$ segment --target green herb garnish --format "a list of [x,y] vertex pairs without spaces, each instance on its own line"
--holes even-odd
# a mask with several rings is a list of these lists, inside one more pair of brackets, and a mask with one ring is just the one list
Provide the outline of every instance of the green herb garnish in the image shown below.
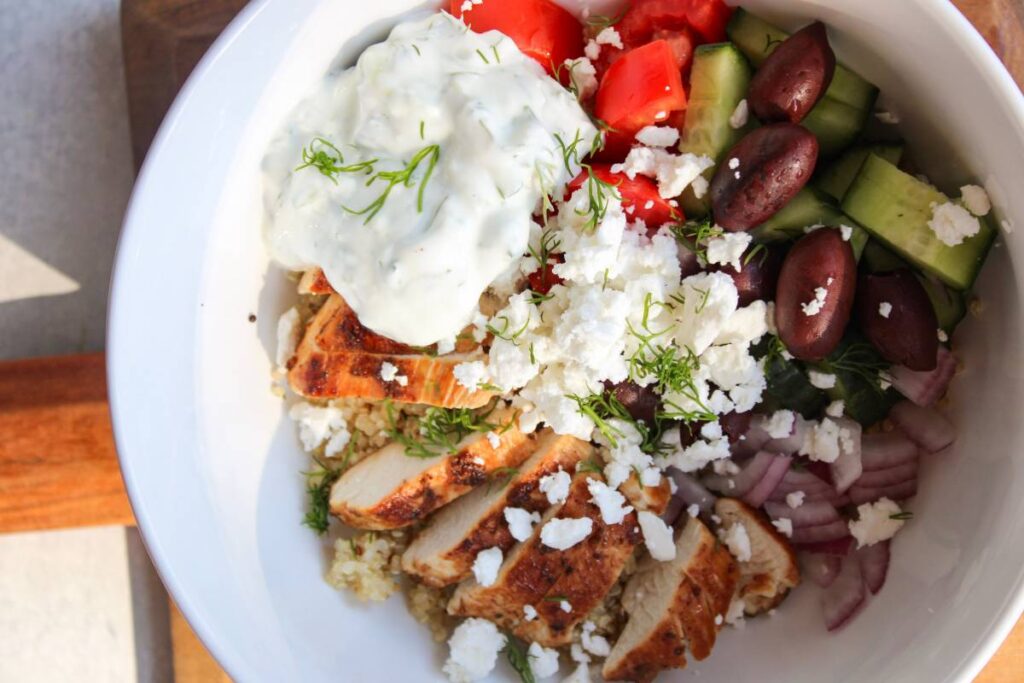
[[329,526],[329,501],[331,488],[347,468],[355,449],[356,439],[354,434],[350,439],[343,458],[338,465],[329,464],[319,458],[313,457],[318,469],[304,473],[307,478],[307,494],[309,498],[309,507],[301,523],[321,535],[325,534]]
[[889,516],[890,519],[904,521],[909,520],[913,518],[913,512],[909,511],[901,511],[903,512],[893,514]]
[[336,184],[338,175],[344,173],[360,173],[371,174],[377,159],[373,159],[348,165],[344,164],[344,157],[342,153],[334,144],[322,137],[315,137],[302,151],[302,163],[293,170],[297,172],[308,168],[313,168]]
[[522,643],[516,638],[510,634],[506,633],[506,645],[504,649],[507,660],[512,668],[516,671],[519,676],[522,683],[535,683],[535,678],[528,657],[527,652]]
[[355,210],[348,207],[342,207],[348,212],[357,215],[366,215],[365,223],[369,223],[383,207],[391,191],[398,186],[412,187],[416,181],[414,175],[421,163],[426,162],[427,166],[421,180],[417,196],[417,212],[423,212],[423,198],[426,186],[438,162],[440,154],[440,146],[435,144],[425,147],[419,151],[403,169],[392,171],[378,171],[367,181],[366,186],[370,186],[379,180],[387,183],[387,186],[377,198],[363,209]]
[[674,225],[669,229],[678,242],[687,249],[695,254],[703,265],[707,263],[707,241],[724,235],[724,231],[715,225],[709,217],[698,221],[688,221],[684,223]]
[[455,409],[437,408],[429,408],[418,423],[418,438],[406,434],[397,428],[392,405],[389,401],[386,405],[388,425],[388,435],[394,441],[404,446],[406,455],[410,457],[423,458],[432,458],[441,455],[458,453],[458,443],[469,434],[493,431],[500,433],[507,430],[513,423],[515,416],[505,425],[494,423],[487,420],[494,408],[480,415],[468,408]]

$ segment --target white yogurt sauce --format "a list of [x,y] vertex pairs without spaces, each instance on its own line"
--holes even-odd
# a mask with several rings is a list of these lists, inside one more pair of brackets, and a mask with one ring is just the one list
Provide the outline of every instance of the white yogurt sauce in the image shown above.
[[[476,34],[445,13],[397,26],[386,41],[366,49],[352,69],[328,74],[314,93],[296,109],[264,159],[265,238],[274,259],[294,271],[319,266],[366,326],[394,340],[413,345],[426,345],[455,336],[473,318],[481,292],[526,253],[531,217],[542,197],[572,179],[555,134],[567,142],[581,136],[580,157],[588,150],[596,131],[575,98],[499,32]],[[314,168],[294,170],[302,161],[302,150],[319,136],[340,149],[347,165],[376,158],[375,171],[401,170],[425,146],[439,145],[437,164],[424,187],[426,160],[413,175],[412,187],[396,186],[373,219],[351,213],[375,202],[388,182],[365,183],[372,175],[337,173],[337,184]],[[422,187],[422,212],[416,205]]]

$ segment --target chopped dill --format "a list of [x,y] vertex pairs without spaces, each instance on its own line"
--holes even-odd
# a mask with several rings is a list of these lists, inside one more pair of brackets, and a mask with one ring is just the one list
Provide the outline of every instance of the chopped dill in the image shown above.
[[532,244],[528,246],[528,251],[533,258],[537,261],[540,268],[546,267],[552,254],[561,246],[561,242],[554,230],[543,230],[538,247],[535,249]]
[[879,376],[890,366],[877,353],[870,344],[860,341],[855,341],[840,350],[838,354],[821,362],[822,369],[833,374],[844,374],[856,377],[864,381],[874,390],[879,393],[884,393],[879,384]]
[[532,341],[529,346],[529,354],[530,360],[532,365],[536,365],[537,363],[535,355],[534,344]]
[[484,63],[489,65],[491,63],[490,62],[487,57],[480,49],[476,49],[476,52],[484,62]]
[[551,293],[543,294],[537,293],[536,291],[532,291],[530,297],[526,300],[530,303],[538,306],[544,302],[551,299],[555,296]]
[[421,56],[421,52],[418,46],[414,43],[412,45],[413,50],[414,49],[418,56]]
[[336,184],[338,175],[342,173],[361,173],[372,174],[377,158],[345,166],[343,154],[334,144],[322,137],[315,137],[302,151],[302,163],[293,170],[297,172],[309,168],[313,168]]
[[598,461],[592,457],[587,460],[578,462],[576,469],[576,473],[591,473],[602,474],[603,469]]
[[522,642],[510,634],[506,634],[506,644],[504,650],[509,665],[514,669],[519,676],[521,683],[535,683],[535,679],[526,650]]
[[492,45],[491,48],[492,52],[493,52],[496,63],[501,63],[501,59],[500,54],[497,48],[497,45]]
[[425,121],[421,120],[419,126],[419,136],[421,140],[425,140]]
[[412,187],[416,181],[414,175],[421,164],[426,162],[427,166],[421,180],[417,196],[417,211],[422,213],[424,192],[440,157],[440,145],[433,144],[420,150],[403,169],[392,171],[378,171],[367,181],[366,186],[370,186],[378,180],[386,182],[387,186],[377,198],[363,209],[355,210],[348,207],[343,207],[348,212],[357,215],[366,215],[365,224],[370,222],[383,207],[392,190],[398,186]]
[[707,242],[712,239],[723,235],[725,231],[714,225],[710,217],[702,220],[694,220],[672,226],[670,230],[678,242],[687,249],[697,255],[701,263],[707,264]]
[[309,498],[309,506],[301,524],[311,529],[319,535],[323,535],[329,528],[329,501],[331,488],[347,468],[354,451],[356,443],[356,438],[354,434],[350,440],[340,463],[336,465],[326,462],[315,456],[314,460],[318,468],[304,473],[307,478],[307,494]]
[[893,520],[905,521],[909,520],[913,518],[913,512],[909,511],[901,511],[903,512],[893,514],[888,517]]
[[507,316],[500,316],[495,319],[503,321],[503,325],[500,329],[492,324],[488,323],[486,328],[494,337],[511,343],[517,346],[519,337],[526,331],[531,321],[530,317],[518,330],[510,331],[511,322]]
[[491,431],[502,433],[512,425],[515,418],[505,425],[500,425],[487,420],[493,408],[482,414],[478,414],[470,409],[429,408],[419,420],[418,431],[419,438],[412,437],[397,429],[392,405],[389,401],[386,405],[388,425],[387,431],[390,439],[404,446],[406,455],[410,457],[423,458],[430,458],[458,452],[458,445],[461,440],[472,433],[485,433]]

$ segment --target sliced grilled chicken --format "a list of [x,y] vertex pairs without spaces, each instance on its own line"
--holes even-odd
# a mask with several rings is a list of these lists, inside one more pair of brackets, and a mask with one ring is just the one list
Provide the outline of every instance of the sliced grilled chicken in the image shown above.
[[690,519],[676,540],[676,556],[674,560],[662,562],[648,558],[628,582],[623,595],[623,605],[629,617],[625,627],[604,664],[602,673],[606,680],[624,680],[647,683],[664,669],[685,667],[687,648],[695,659],[702,660],[711,653],[720,627],[718,617],[728,609],[738,578],[737,563],[698,519]]
[[516,544],[503,515],[506,507],[522,508],[530,512],[543,512],[550,506],[546,495],[539,490],[540,479],[561,469],[572,473],[577,463],[592,456],[594,449],[590,444],[570,436],[562,436],[545,429],[538,438],[535,451],[520,467],[510,480],[482,486],[440,510],[409,546],[402,557],[402,569],[430,586],[441,587],[469,578],[476,555],[487,548],[498,547],[504,552]]
[[[493,392],[477,389],[471,391],[457,382],[453,369],[462,362],[485,359],[482,353],[458,352],[441,356],[431,356],[422,349],[400,344],[372,332],[360,323],[355,313],[338,294],[332,294],[310,322],[293,358],[288,362],[290,387],[299,395],[321,399],[353,397],[371,400],[391,399],[396,401],[451,408],[458,407],[476,408],[484,405],[494,396]],[[386,380],[381,376],[385,362],[396,367],[395,377]]]
[[[549,647],[566,645],[571,641],[573,628],[601,602],[618,577],[641,536],[634,512],[627,515],[621,524],[604,525],[599,510],[591,503],[587,480],[597,475],[582,473],[574,476],[566,503],[548,511],[530,539],[513,547],[506,557],[494,584],[485,588],[471,578],[460,585],[448,605],[450,615],[484,617],[525,640]],[[550,519],[584,518],[592,519],[592,531],[586,539],[564,551],[552,549],[541,542],[541,529]],[[527,621],[523,609],[530,605],[537,613],[534,619]]]
[[299,281],[297,288],[299,294],[308,295],[318,295],[331,294],[336,293],[328,281],[322,269],[318,268],[313,268],[303,273]]
[[402,444],[392,443],[357,463],[344,473],[332,487],[330,497],[330,511],[351,527],[374,530],[394,529],[408,526],[486,482],[490,475],[501,468],[516,467],[532,453],[533,438],[519,431],[514,413],[501,411],[488,418],[505,425],[510,420],[514,423],[500,434],[497,446],[492,446],[485,433],[473,433],[457,444],[457,453],[429,458],[408,457]]
[[661,483],[657,486],[643,486],[634,472],[626,481],[621,484],[619,489],[637,511],[649,511],[656,515],[662,515],[665,511],[671,498],[671,489],[667,478],[663,477]]
[[794,553],[788,542],[764,517],[751,507],[736,499],[723,498],[718,500],[715,507],[716,513],[722,520],[722,528],[727,530],[735,524],[742,524],[750,540],[751,560],[740,563],[741,578],[737,596],[744,601],[745,612],[751,616],[768,610],[778,605],[792,588],[799,584],[800,578],[798,564]]

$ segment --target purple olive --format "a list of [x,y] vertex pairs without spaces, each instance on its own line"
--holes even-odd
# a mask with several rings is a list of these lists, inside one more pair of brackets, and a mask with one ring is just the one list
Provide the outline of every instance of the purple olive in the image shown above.
[[607,390],[619,401],[633,419],[650,423],[654,423],[657,412],[660,407],[660,398],[651,387],[642,387],[628,379],[617,384],[607,386]]
[[815,22],[798,31],[778,46],[762,64],[750,83],[748,99],[751,108],[756,117],[763,122],[786,121],[796,124],[806,117],[825,93],[834,75],[836,64],[835,55],[829,44],[825,25],[820,22]]
[[739,306],[746,306],[755,301],[760,300],[770,301],[775,299],[776,287],[784,256],[784,248],[777,246],[767,246],[757,249],[756,253],[749,252],[744,257],[741,270],[737,271],[731,266],[723,266],[716,268],[731,277],[737,289],[739,296]]
[[824,359],[837,347],[850,320],[857,283],[856,263],[850,244],[842,238],[840,231],[834,228],[820,228],[802,237],[787,254],[778,281],[775,303],[775,317],[780,339],[792,355],[801,360],[811,361]]
[[937,364],[938,341],[936,331],[938,327],[937,317],[926,291],[912,272],[907,268],[884,274],[862,275],[858,284],[856,304],[857,319],[863,333],[883,357],[890,362],[918,371],[933,371]]
[[815,169],[819,149],[816,137],[803,127],[788,123],[778,123],[764,126],[753,131],[740,140],[722,159],[711,182],[711,201],[716,224],[730,231],[747,231],[763,223],[780,210],[805,186]]

